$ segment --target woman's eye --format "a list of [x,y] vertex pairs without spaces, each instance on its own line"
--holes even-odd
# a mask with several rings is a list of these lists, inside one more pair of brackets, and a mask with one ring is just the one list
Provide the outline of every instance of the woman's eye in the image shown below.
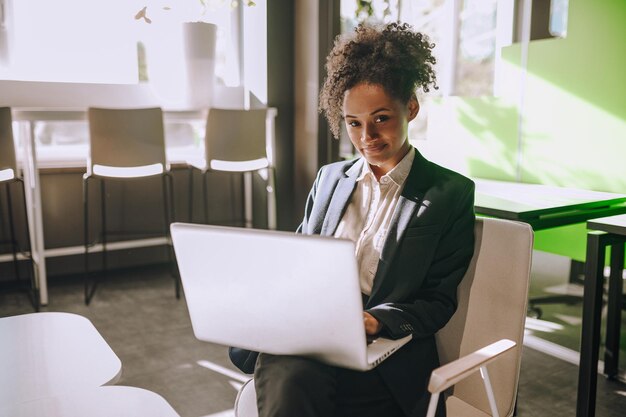
[[360,125],[359,122],[355,121],[352,121],[348,122],[348,124],[350,127],[358,127]]
[[385,115],[380,115],[376,117],[375,120],[376,123],[380,123],[385,121],[389,119],[389,117]]

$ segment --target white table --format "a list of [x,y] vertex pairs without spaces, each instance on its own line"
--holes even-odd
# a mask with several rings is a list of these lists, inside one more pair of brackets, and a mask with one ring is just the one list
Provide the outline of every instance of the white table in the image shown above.
[[96,387],[107,384],[115,384],[121,375],[121,362],[90,321],[76,314],[47,312],[0,318],[0,405],[5,406],[62,394],[87,387]]
[[7,407],[0,406],[0,417],[129,417],[179,417],[179,415],[164,398],[153,392],[139,388],[123,386],[108,386],[83,389],[71,393],[29,401]]

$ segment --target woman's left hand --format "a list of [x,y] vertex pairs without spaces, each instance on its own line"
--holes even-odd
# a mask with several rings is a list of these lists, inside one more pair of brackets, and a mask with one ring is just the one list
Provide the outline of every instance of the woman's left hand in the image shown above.
[[383,325],[377,319],[367,312],[363,312],[364,323],[365,327],[366,334],[372,336],[377,335],[382,329]]

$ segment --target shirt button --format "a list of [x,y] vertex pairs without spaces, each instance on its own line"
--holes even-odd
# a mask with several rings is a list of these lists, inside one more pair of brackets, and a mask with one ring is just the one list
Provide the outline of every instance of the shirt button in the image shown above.
[[383,184],[387,184],[389,182],[389,178],[388,177],[385,177],[381,178],[381,183]]

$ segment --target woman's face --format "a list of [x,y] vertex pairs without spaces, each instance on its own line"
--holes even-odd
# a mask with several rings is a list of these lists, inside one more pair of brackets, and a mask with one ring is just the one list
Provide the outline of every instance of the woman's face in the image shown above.
[[382,86],[375,84],[361,83],[344,92],[343,113],[346,126],[351,142],[358,151],[368,162],[377,178],[384,175],[397,165],[407,153],[409,146],[407,131],[409,121],[415,118],[419,110],[419,105],[414,95],[406,104],[388,95]]

